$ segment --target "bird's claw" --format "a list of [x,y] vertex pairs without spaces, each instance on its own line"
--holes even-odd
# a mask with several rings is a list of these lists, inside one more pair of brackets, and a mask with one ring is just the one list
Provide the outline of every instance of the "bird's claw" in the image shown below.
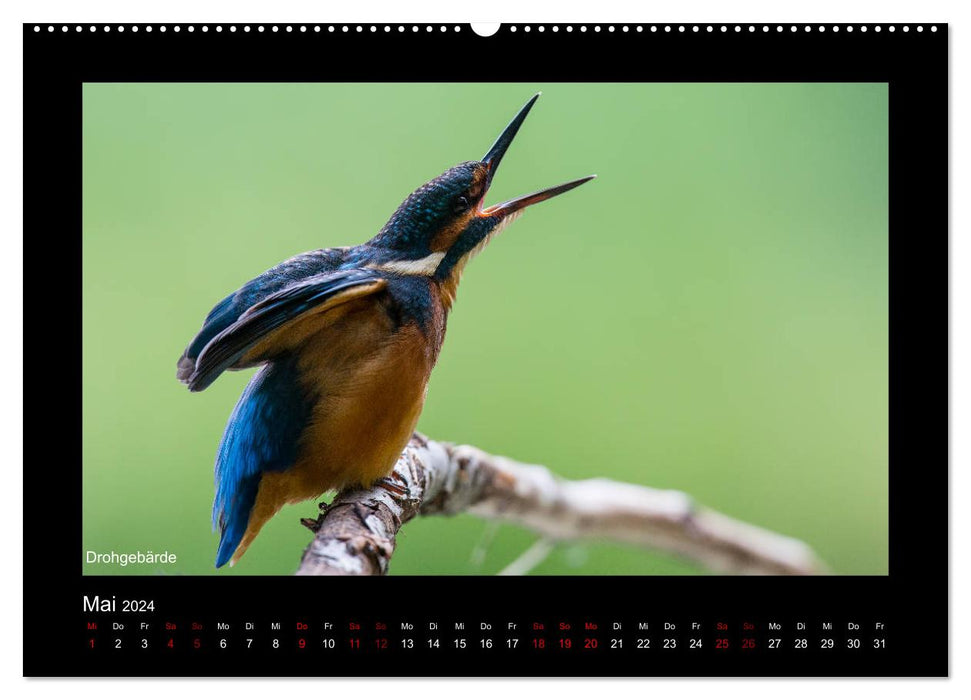
[[320,529],[321,525],[321,520],[318,516],[318,518],[301,518],[300,523],[315,533]]

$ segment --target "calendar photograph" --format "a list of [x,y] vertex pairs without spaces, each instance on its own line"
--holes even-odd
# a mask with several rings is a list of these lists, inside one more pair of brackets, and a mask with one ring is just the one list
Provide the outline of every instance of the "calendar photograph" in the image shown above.
[[729,574],[885,576],[889,573],[890,348],[889,169],[890,93],[887,82],[539,82],[83,82],[81,88],[81,556],[84,576],[279,576],[333,574],[408,576],[700,576]]

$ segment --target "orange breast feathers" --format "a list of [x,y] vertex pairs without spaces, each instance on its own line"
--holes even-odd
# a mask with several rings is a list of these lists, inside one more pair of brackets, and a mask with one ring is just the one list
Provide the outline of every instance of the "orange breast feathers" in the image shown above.
[[[325,329],[307,338],[300,349],[298,365],[302,384],[318,398],[310,422],[302,435],[295,465],[286,471],[264,473],[243,542],[247,546],[265,522],[287,503],[294,503],[320,496],[323,492],[353,484],[368,485],[389,474],[416,427],[424,402],[428,379],[437,357],[445,322],[441,314],[425,333],[415,324],[396,326],[381,303],[354,303]],[[235,558],[246,548],[241,546]]]
[[299,331],[287,337],[302,339],[298,349],[298,370],[303,388],[316,399],[310,420],[299,441],[297,460],[290,469],[263,473],[245,533],[233,557],[234,563],[244,553],[264,524],[286,504],[319,497],[324,492],[355,484],[369,485],[391,473],[394,465],[414,431],[424,404],[427,384],[444,338],[446,314],[437,289],[433,289],[432,313],[424,327],[409,322],[399,325],[388,311],[386,298],[380,302],[373,298],[356,299],[330,312],[323,328],[318,321],[315,332],[301,322]]

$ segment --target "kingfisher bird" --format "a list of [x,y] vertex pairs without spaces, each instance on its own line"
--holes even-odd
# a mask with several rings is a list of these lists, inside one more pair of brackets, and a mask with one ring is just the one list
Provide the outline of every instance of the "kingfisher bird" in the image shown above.
[[481,160],[460,163],[410,193],[375,237],[359,246],[322,249],[298,255],[259,275],[215,305],[177,363],[177,376],[193,393],[206,389],[222,372],[259,366],[233,410],[216,453],[213,528],[221,531],[215,567],[236,563],[265,524],[286,504],[300,502],[352,485],[370,486],[389,475],[414,431],[425,400],[428,381],[443,344],[447,320],[464,267],[497,234],[531,205],[568,191],[592,179],[592,175],[486,207],[483,201],[502,159],[540,93],[536,94],[522,107]]

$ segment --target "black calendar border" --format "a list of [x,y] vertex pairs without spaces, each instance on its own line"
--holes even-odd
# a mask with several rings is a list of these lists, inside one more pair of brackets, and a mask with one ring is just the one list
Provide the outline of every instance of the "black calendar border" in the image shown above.
[[[137,25],[95,25],[24,25],[24,373],[25,381],[24,534],[25,675],[243,675],[380,676],[657,675],[939,676],[948,674],[949,459],[946,435],[947,364],[943,338],[930,342],[947,322],[948,170],[948,26],[938,25],[867,25],[784,25],[750,26],[664,25],[593,25],[503,27],[494,37],[478,37],[466,26],[392,27],[308,25],[215,25]],[[360,580],[275,577],[82,577],[81,548],[81,88],[83,82],[172,81],[284,81],[297,82],[405,81],[612,82],[888,82],[890,103],[890,576],[783,577],[398,577]],[[163,663],[144,657],[117,659],[81,653],[82,593],[156,599],[161,617],[191,610],[205,616],[323,615],[344,621],[436,616],[444,621],[488,619],[655,619],[824,619],[845,616],[887,620],[887,653],[856,656],[815,654],[810,664],[788,653],[775,657],[706,656],[704,663],[681,656],[646,661],[632,656],[506,655],[489,664],[478,656],[455,654],[413,661],[342,654],[339,664],[322,667],[295,658],[174,655]],[[57,512],[37,513],[38,494],[56,494]],[[41,451],[36,435],[47,435]]]

